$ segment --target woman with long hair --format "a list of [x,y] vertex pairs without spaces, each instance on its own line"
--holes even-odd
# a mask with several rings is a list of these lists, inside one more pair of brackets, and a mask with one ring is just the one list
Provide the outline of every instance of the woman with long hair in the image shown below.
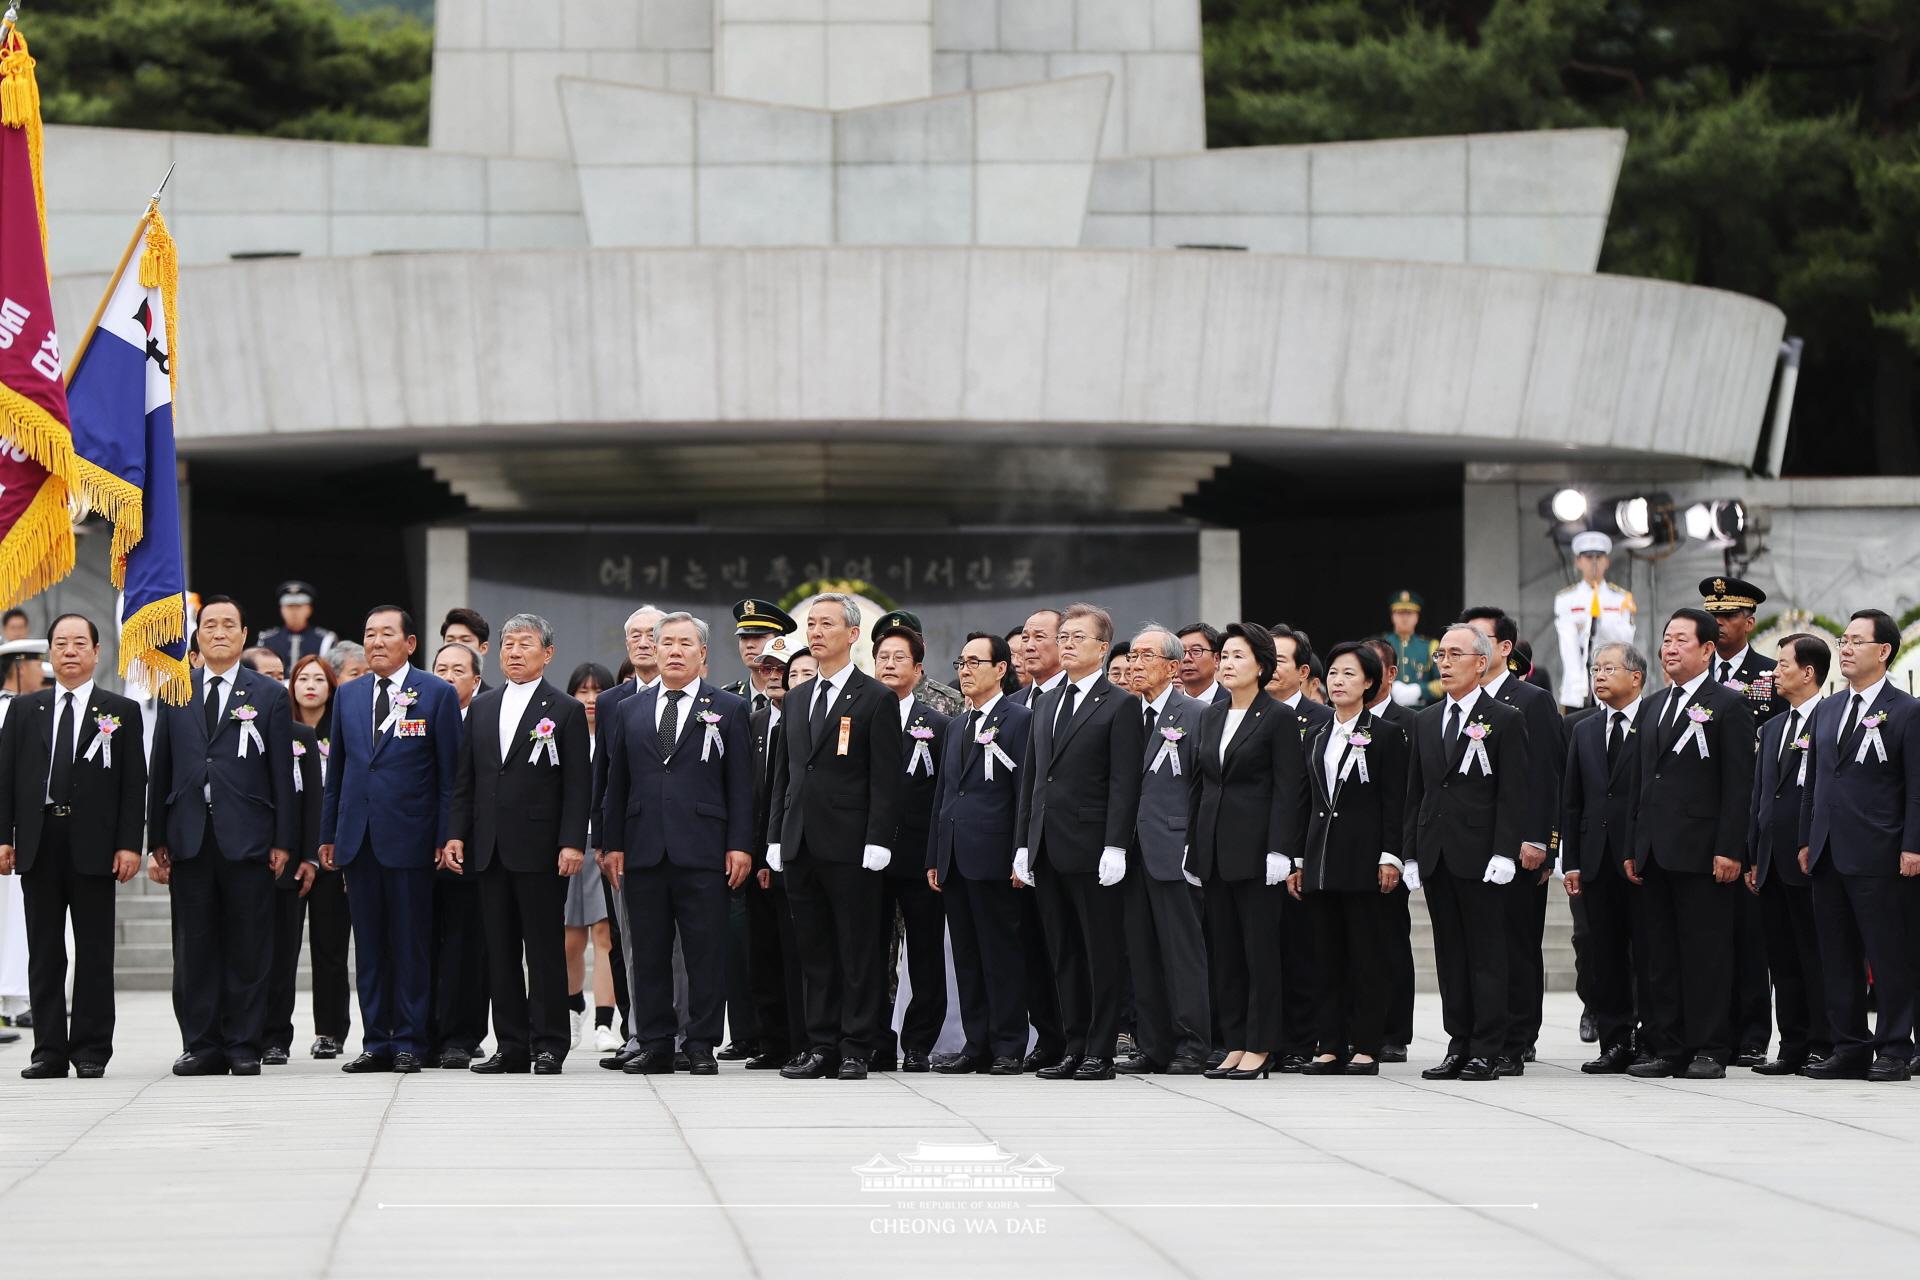
[[[603,1054],[618,1051],[624,1043],[612,1024],[616,1007],[623,1003],[616,988],[616,971],[620,966],[613,947],[608,890],[596,861],[588,859],[568,883],[564,920],[572,1044],[578,1048],[582,1035],[585,1006],[585,952],[590,939],[596,956],[593,979],[595,1010],[595,1049]],[[615,685],[612,674],[601,664],[589,661],[576,666],[567,680],[566,691],[585,707],[590,746],[597,748],[596,701],[599,694]]]
[[[316,1059],[335,1059],[348,1037],[351,1024],[351,992],[347,962],[351,929],[343,870],[319,870],[307,898],[308,943],[312,977],[312,1002],[315,1036],[309,1053]],[[294,723],[312,728],[317,736],[322,786],[329,770],[334,697],[339,682],[332,664],[317,654],[307,654],[294,664],[287,681]]]

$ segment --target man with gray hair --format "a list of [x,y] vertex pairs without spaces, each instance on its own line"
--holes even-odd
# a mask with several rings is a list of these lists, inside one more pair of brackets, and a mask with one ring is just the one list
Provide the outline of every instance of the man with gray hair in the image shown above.
[[499,662],[507,683],[473,700],[461,744],[448,842],[439,860],[442,869],[479,878],[497,1045],[494,1056],[470,1068],[477,1073],[559,1074],[570,1044],[564,925],[567,880],[582,870],[587,842],[592,773],[585,708],[543,678],[554,651],[551,626],[541,617],[523,613],[506,620],[499,635]]
[[1645,963],[1632,947],[1637,893],[1622,864],[1630,856],[1629,827],[1639,783],[1639,752],[1634,746],[1647,671],[1646,657],[1630,644],[1610,643],[1594,650],[1591,679],[1598,710],[1573,725],[1563,781],[1558,828],[1561,835],[1560,857],[1566,892],[1586,917],[1577,957],[1582,995],[1595,1024],[1601,1055],[1581,1068],[1587,1074],[1621,1074],[1632,1064],[1636,999],[1635,965]]

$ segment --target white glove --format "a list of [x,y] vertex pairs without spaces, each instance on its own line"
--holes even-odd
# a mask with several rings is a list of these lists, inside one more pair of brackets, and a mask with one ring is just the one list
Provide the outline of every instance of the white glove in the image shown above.
[[1033,882],[1029,848],[1022,847],[1016,851],[1014,856],[1013,871],[1014,877],[1022,884],[1032,888]]
[[891,861],[891,850],[881,846],[869,844],[864,846],[862,860],[863,869],[870,871],[883,871]]
[[1503,856],[1495,855],[1490,858],[1482,882],[1490,882],[1496,885],[1507,885],[1514,880],[1517,869],[1516,860]]
[[1287,855],[1271,852],[1266,855],[1265,870],[1265,885],[1274,886],[1279,884],[1290,876],[1292,868],[1292,861]]
[[1395,681],[1391,689],[1391,698],[1395,704],[1404,707],[1413,707],[1419,700],[1421,691],[1419,686],[1409,682]]
[[1121,849],[1106,846],[1103,850],[1098,867],[1098,884],[1103,887],[1109,887],[1120,882],[1126,873],[1125,855]]
[[1416,891],[1420,889],[1421,883],[1419,864],[1410,859],[1405,861],[1403,869],[1402,881],[1409,891]]
[[783,869],[780,843],[776,842],[769,845],[766,854],[766,862],[770,871],[779,872]]

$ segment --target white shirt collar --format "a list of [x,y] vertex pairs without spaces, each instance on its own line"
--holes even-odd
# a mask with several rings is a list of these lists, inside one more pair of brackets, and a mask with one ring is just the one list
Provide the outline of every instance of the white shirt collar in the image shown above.
[[1499,692],[1506,680],[1511,677],[1511,671],[1503,667],[1493,678],[1482,685],[1483,692],[1497,699]]
[[[1083,698],[1089,693],[1093,685],[1104,676],[1104,667],[1097,667],[1087,675],[1072,682],[1079,692],[1079,696]],[[1079,698],[1075,698],[1078,704]]]
[[1003,697],[1002,692],[996,690],[986,702],[973,710],[977,711],[983,724],[990,717],[992,710]]
[[1049,692],[1060,684],[1066,677],[1065,670],[1061,669],[1043,681],[1036,683],[1034,695],[1035,699],[1042,694]]
[[54,705],[57,712],[62,703],[63,696],[70,692],[74,695],[74,702],[77,726],[79,716],[85,712],[95,687],[96,681],[90,678],[70,691],[56,683],[51,686],[54,694]]
[[[1874,702],[1888,682],[1887,678],[1884,674],[1871,685],[1857,692],[1862,698],[1862,714],[1872,707]],[[1849,686],[1841,693],[1842,699],[1850,700],[1855,693]]]
[[224,670],[216,672],[209,667],[205,669],[205,682],[210,682],[213,678],[217,677],[223,680],[227,689],[231,689],[243,664],[237,659]]
[[915,700],[914,695],[910,692],[907,697],[897,699],[899,708],[901,723],[903,730],[908,726]]
[[1280,699],[1281,704],[1297,711],[1304,694],[1304,684],[1301,689],[1296,690],[1294,694],[1287,698]]
[[381,681],[388,680],[392,682],[390,687],[395,692],[403,690],[414,673],[409,665],[404,665],[395,670],[390,676],[383,677],[378,673],[369,669],[368,675],[373,679],[376,697]]
[[1210,681],[1208,686],[1198,694],[1188,695],[1209,706],[1217,696],[1220,687],[1217,681]]
[[1604,723],[1611,727],[1612,717],[1616,714],[1624,714],[1627,724],[1631,726],[1636,723],[1638,714],[1645,700],[1644,696],[1636,698],[1624,707],[1616,709],[1601,705]]
[[1174,684],[1170,681],[1160,694],[1157,699],[1145,702],[1145,705],[1153,711],[1156,717],[1164,711],[1171,700]]
[[1790,705],[1787,710],[1789,714],[1798,713],[1802,725],[1808,724],[1814,708],[1825,696],[1817,690],[1807,700],[1796,707]]
[[1717,652],[1709,670],[1717,672],[1722,661],[1729,663],[1729,679],[1736,678],[1751,651],[1750,645],[1744,645],[1732,658],[1721,659]]
[[[1682,704],[1692,699],[1711,674],[1711,666],[1680,686],[1684,691]],[[1665,695],[1670,698],[1672,694]]]
[[1341,737],[1350,736],[1358,727],[1361,721],[1369,711],[1364,707],[1349,720],[1342,722],[1335,711],[1332,728],[1335,735]]
[[1390,692],[1378,701],[1367,708],[1368,712],[1376,716],[1381,716],[1388,705],[1392,702],[1391,694]]
[[1455,706],[1459,708],[1462,721],[1466,721],[1471,715],[1477,701],[1484,691],[1483,687],[1476,687],[1468,692],[1464,698],[1456,699],[1451,695],[1447,695],[1445,701],[1450,708]]

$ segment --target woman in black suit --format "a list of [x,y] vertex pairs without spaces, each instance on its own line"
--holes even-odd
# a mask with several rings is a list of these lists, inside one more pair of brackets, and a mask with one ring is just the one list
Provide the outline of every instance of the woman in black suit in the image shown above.
[[1403,731],[1367,710],[1378,699],[1385,672],[1378,656],[1365,642],[1345,642],[1329,654],[1327,689],[1336,715],[1313,734],[1305,756],[1313,793],[1304,858],[1288,884],[1294,898],[1304,900],[1319,985],[1316,1016],[1319,1055],[1302,1069],[1304,1074],[1377,1074],[1390,992],[1391,895],[1400,882],[1402,830],[1409,748]]
[[1254,623],[1236,623],[1225,629],[1216,677],[1231,697],[1203,713],[1196,760],[1200,780],[1189,825],[1188,873],[1202,884],[1212,939],[1210,972],[1214,1004],[1227,1054],[1220,1066],[1205,1073],[1211,1078],[1250,1079],[1266,1077],[1281,1034],[1282,888],[1303,835],[1307,785],[1298,718],[1263,690],[1277,662],[1270,632]]

